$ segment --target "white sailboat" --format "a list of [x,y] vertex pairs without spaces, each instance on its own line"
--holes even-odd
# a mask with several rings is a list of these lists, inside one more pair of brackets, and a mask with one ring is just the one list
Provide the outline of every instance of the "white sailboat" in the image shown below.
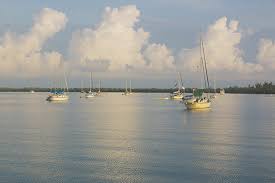
[[129,93],[131,96],[132,92],[132,84],[130,79],[129,84],[130,84],[129,89]]
[[64,71],[64,78],[65,84],[65,88],[61,88],[59,89],[55,88],[47,98],[46,100],[49,101],[53,101],[51,102],[58,101],[67,101],[69,99],[69,95],[67,93],[69,92],[66,76]]
[[216,78],[215,80],[216,77],[214,75],[214,94],[210,96],[210,98],[215,99],[217,97],[216,90]]
[[83,87],[83,80],[81,80],[81,88],[80,93],[85,93]]
[[85,98],[91,98],[95,97],[95,93],[92,92],[93,85],[92,78],[92,72],[90,72],[90,88],[89,92],[85,94]]
[[225,94],[225,90],[224,89],[220,89],[220,95],[224,95]]
[[181,75],[178,71],[178,77],[179,77],[177,82],[178,90],[170,94],[170,99],[175,100],[182,100],[184,97],[184,89]]
[[[196,109],[203,109],[210,108],[211,104],[211,101],[209,96],[209,81],[207,68],[207,64],[205,55],[203,42],[201,38],[200,43],[200,54],[201,56],[200,61],[201,59],[200,63],[203,75],[204,81],[204,87],[206,88],[202,89],[198,89],[194,90],[192,98],[184,101],[184,103],[187,109],[191,110]],[[208,89],[208,92],[206,96],[202,95],[204,94],[204,89],[207,89]]]
[[131,87],[132,84],[130,79],[129,84],[130,86],[128,91],[128,82],[129,81],[125,80],[125,91],[121,94],[126,96],[129,95],[133,94],[132,93],[132,85]]
[[125,80],[125,91],[121,94],[126,96],[129,95],[130,95],[130,91],[129,93],[128,88],[127,84],[128,84],[127,80]]
[[98,87],[98,91],[96,92],[96,96],[101,96],[101,81],[99,79]]

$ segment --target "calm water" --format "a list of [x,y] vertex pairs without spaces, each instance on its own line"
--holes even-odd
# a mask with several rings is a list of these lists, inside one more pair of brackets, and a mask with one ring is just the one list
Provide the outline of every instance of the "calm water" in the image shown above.
[[101,97],[88,100],[79,98],[79,94],[73,92],[69,102],[65,104],[49,103],[45,101],[47,94],[43,93],[30,94],[26,93],[0,93],[0,182],[22,182],[26,183],[37,182],[151,182],[163,183],[170,182],[256,182],[275,182],[275,98],[262,95],[231,95],[219,96],[213,104],[212,110],[191,112],[185,110],[183,105],[178,102],[166,100],[159,100],[166,94],[137,94],[125,97],[120,94],[108,93]]

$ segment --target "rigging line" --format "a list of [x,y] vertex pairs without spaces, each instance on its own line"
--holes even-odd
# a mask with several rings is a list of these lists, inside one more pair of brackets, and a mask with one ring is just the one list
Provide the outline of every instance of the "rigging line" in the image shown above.
[[203,54],[202,50],[203,52],[202,47],[202,39],[200,36],[200,55],[201,65],[203,73],[204,85],[205,88],[207,88],[207,83],[205,74],[205,70],[204,63],[202,62],[204,62],[203,58],[202,54],[203,56]]
[[208,89],[208,93],[209,93],[210,85],[209,84],[209,80],[207,68],[207,65],[205,53],[203,41],[202,42],[202,47],[204,60],[205,72],[207,80]]
[[178,72],[180,79],[181,85],[181,89],[183,87],[183,83],[182,76],[180,72]]

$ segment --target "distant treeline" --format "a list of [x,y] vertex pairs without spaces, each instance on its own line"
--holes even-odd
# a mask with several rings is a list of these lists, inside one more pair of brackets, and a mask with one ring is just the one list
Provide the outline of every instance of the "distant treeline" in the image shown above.
[[[44,88],[26,87],[24,88],[0,88],[0,92],[29,92],[32,90],[36,92],[49,92],[53,90],[54,89],[48,88]],[[147,93],[145,92],[152,93],[169,93],[169,92],[173,91],[173,89],[169,89],[151,88],[135,88],[137,89],[132,89],[132,92],[142,92]],[[124,92],[125,90],[125,88],[100,88],[101,92]],[[81,92],[81,90],[80,88],[69,88],[69,92]],[[88,92],[89,90],[89,88],[82,89],[82,90]],[[91,90],[95,92],[99,90],[97,89],[93,89],[94,90]]]
[[[257,83],[254,85],[249,85],[245,87],[233,86],[226,88],[224,88],[226,94],[227,93],[231,93],[252,94],[275,94],[275,84],[274,86],[272,82],[265,82],[261,83]],[[29,92],[33,90],[36,92],[49,92],[53,89],[47,88],[34,88],[27,87],[23,88],[0,88],[0,92]],[[170,93],[174,91],[176,91],[176,89],[170,88],[166,89],[156,88],[134,88],[133,87],[132,92],[143,93]],[[101,88],[102,93],[103,92],[124,92],[126,88]],[[80,88],[70,88],[69,91],[72,92],[80,92],[81,90]],[[185,91],[187,93],[192,93],[193,89],[194,88],[186,88]],[[213,88],[209,90],[211,91],[209,92],[214,93],[215,91]],[[220,88],[217,88],[216,91],[218,94],[220,92]],[[85,91],[89,91],[88,87],[87,89],[82,89]],[[99,89],[94,89],[95,92]],[[207,90],[204,92],[208,92]]]
[[246,87],[240,87],[236,86],[227,88],[225,90],[226,93],[236,93],[253,94],[275,94],[275,85],[271,82],[264,82],[262,83],[257,83],[254,85],[249,85]]
[[[49,92],[53,90],[54,89],[48,88],[36,88],[26,87],[24,88],[0,88],[0,92],[29,92],[32,90],[36,92]],[[132,92],[141,93],[169,93],[175,91],[176,91],[176,89],[170,88],[166,89],[156,88],[134,88],[133,87]],[[124,92],[125,90],[125,88],[100,88],[101,92]],[[69,91],[72,92],[81,92],[81,89],[81,88],[69,88]],[[193,89],[189,88],[188,88],[184,90],[186,91],[184,92],[191,93]],[[89,88],[84,88],[82,90],[88,92],[89,90]],[[96,92],[99,89],[93,89],[92,91]]]

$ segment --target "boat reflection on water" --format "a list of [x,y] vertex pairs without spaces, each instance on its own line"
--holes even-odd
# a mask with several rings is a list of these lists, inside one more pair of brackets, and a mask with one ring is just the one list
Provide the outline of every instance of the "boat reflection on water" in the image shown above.
[[207,108],[195,109],[190,109],[186,108],[185,111],[198,112],[211,112],[212,111],[211,108]]
[[64,104],[68,103],[68,100],[58,100],[60,101],[56,100],[48,100],[49,103],[58,104]]

